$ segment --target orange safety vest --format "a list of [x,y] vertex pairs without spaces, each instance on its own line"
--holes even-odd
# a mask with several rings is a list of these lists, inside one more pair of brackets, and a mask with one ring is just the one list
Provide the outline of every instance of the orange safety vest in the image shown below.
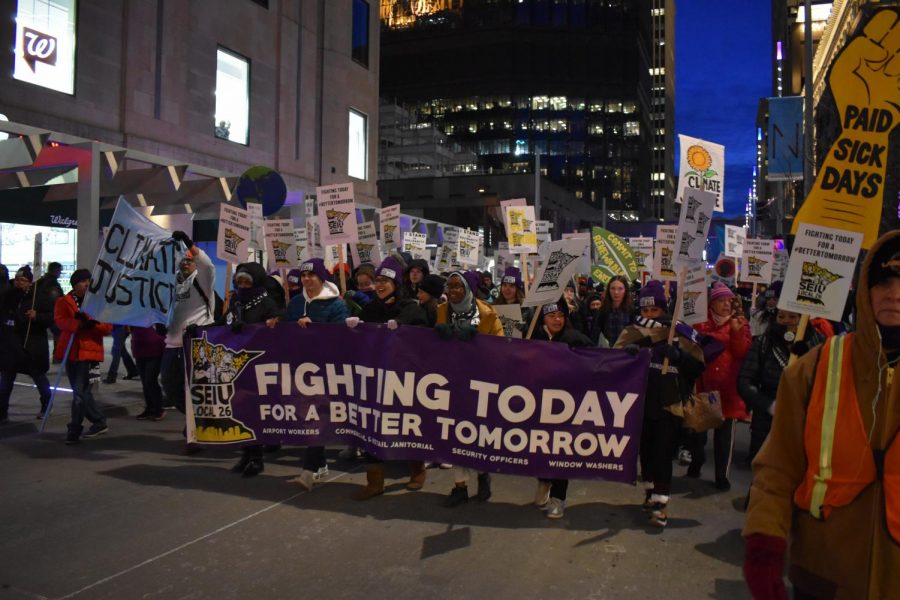
[[894,540],[900,540],[900,444],[894,438],[887,451],[872,451],[857,400],[851,353],[851,341],[853,334],[826,339],[820,354],[808,409],[804,433],[804,444],[807,460],[807,469],[802,482],[794,494],[794,503],[817,519],[827,519],[832,509],[850,504],[866,487],[877,480],[881,480],[884,490],[888,532]]

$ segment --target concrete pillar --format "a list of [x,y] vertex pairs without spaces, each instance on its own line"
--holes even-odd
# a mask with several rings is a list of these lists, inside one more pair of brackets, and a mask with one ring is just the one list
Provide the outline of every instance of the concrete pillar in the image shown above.
[[93,269],[98,256],[100,227],[99,214],[100,206],[100,156],[97,143],[91,142],[88,148],[90,155],[90,161],[79,165],[77,196],[78,237],[77,252],[77,268]]

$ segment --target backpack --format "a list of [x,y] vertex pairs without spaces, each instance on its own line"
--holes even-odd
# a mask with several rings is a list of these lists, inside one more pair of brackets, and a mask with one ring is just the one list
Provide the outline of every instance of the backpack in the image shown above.
[[[221,296],[214,290],[214,307],[212,317],[214,320],[219,318],[223,314],[224,302]],[[195,278],[193,282],[193,285],[203,300],[206,306],[209,307],[209,301],[208,297]]]

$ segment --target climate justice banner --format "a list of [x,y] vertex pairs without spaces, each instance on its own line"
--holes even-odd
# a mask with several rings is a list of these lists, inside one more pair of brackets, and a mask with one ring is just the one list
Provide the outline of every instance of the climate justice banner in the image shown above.
[[340,324],[313,324],[303,330],[292,323],[282,323],[271,329],[261,325],[245,326],[240,334],[226,327],[203,328],[199,337],[185,340],[186,386],[193,408],[188,413],[188,441],[211,444],[292,444],[297,445],[354,444],[384,460],[402,459],[446,462],[474,469],[520,475],[567,478],[597,478],[634,483],[649,359],[646,350],[633,358],[623,351],[593,348],[569,349],[567,345],[480,335],[469,341],[443,340],[431,329],[403,326],[391,332],[384,325],[362,324],[352,329]]

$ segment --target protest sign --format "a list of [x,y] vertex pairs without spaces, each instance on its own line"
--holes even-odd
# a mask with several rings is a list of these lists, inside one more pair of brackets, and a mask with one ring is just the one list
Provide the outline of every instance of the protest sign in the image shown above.
[[536,220],[536,234],[538,245],[552,240],[550,230],[552,225],[551,225],[550,221]]
[[220,206],[219,225],[217,241],[217,257],[227,263],[236,265],[247,261],[249,255],[250,221],[247,211],[238,207],[222,203]]
[[428,260],[429,254],[426,248],[427,240],[426,234],[422,233],[408,231],[403,233],[403,251],[408,252],[415,258],[420,258]]
[[654,239],[650,237],[633,237],[625,239],[632,250],[632,255],[639,273],[651,273],[653,270],[654,244]]
[[592,271],[593,278],[607,285],[613,276],[624,276],[629,282],[638,278],[637,264],[632,253],[630,246],[620,237],[605,229],[598,227],[592,227],[592,236],[596,261]]
[[452,227],[448,227],[443,230],[443,244],[438,249],[436,253],[435,264],[435,271],[440,273],[456,269],[452,266],[458,263],[458,245],[459,229]]
[[706,265],[702,261],[686,270],[683,296],[679,313],[675,318],[690,325],[705,322],[708,318],[707,305],[707,295]]
[[460,229],[458,235],[458,260],[461,265],[477,266],[479,261],[480,238],[477,232],[466,229]]
[[100,248],[97,262],[93,269],[91,281],[81,306],[83,311],[102,322],[148,327],[156,323],[166,323],[169,311],[175,299],[176,275],[185,250],[181,244],[173,241],[171,233],[163,229],[142,215],[120,197],[108,229]]
[[354,199],[353,183],[323,186],[316,188],[319,227],[322,245],[333,245],[354,244],[358,239],[357,218]]
[[789,258],[789,253],[785,250],[777,250],[775,253],[772,277],[772,281],[783,281],[786,275]]
[[382,259],[375,228],[375,223],[368,221],[358,224],[358,242],[351,244],[351,251],[354,263],[357,267],[364,263],[369,263],[377,267],[381,263]]
[[772,240],[766,239],[747,239],[744,245],[743,255],[740,259],[739,281],[761,284],[771,284],[774,262],[774,246]]
[[715,194],[698,190],[688,189],[681,208],[678,230],[676,236],[674,265],[684,267],[691,266],[695,263],[702,260],[716,199]]
[[523,332],[518,328],[522,323],[523,316],[521,306],[517,304],[508,304],[501,305],[493,303],[492,308],[497,315],[503,327],[505,337],[523,339]]
[[291,219],[273,219],[265,221],[265,241],[268,260],[268,270],[281,269],[288,269],[295,264],[296,255],[293,225]]
[[293,266],[298,266],[310,258],[307,229],[304,227],[294,229],[294,241],[296,254],[296,258]]
[[526,198],[515,198],[511,199],[503,200],[499,202],[501,215],[501,220],[508,239],[509,237],[509,230],[507,220],[507,209],[511,207],[522,207],[527,206],[527,202]]
[[746,230],[742,227],[729,225],[725,225],[725,241],[724,254],[729,257],[738,258],[742,257],[746,236]]
[[335,267],[343,261],[342,258],[347,256],[347,249],[346,245],[326,245],[323,251],[324,253],[323,258],[325,265],[329,272],[333,272]]
[[443,340],[428,328],[402,326],[392,331],[381,325],[363,323],[351,330],[342,324],[313,324],[303,329],[283,322],[272,329],[260,324],[245,326],[239,334],[226,327],[205,328],[186,343],[185,360],[191,409],[188,413],[188,441],[209,444],[286,444],[297,445],[354,444],[381,460],[401,459],[446,462],[473,469],[537,477],[598,478],[634,483],[649,359],[646,349],[633,357],[624,351],[593,348],[570,349],[566,345],[479,335],[469,341]]
[[676,238],[678,227],[674,225],[658,225],[655,243],[655,247],[653,269],[653,274],[654,278],[663,281],[672,281],[677,280],[677,276],[674,263]]
[[834,59],[827,77],[828,85],[838,105],[840,123],[826,123],[828,129],[840,129],[840,134],[828,150],[811,190],[794,217],[792,232],[796,234],[804,224],[855,232],[863,234],[862,248],[868,249],[878,237],[883,206],[896,206],[896,186],[893,199],[886,197],[889,154],[892,133],[899,124],[900,88],[897,84],[896,62],[900,45],[896,10],[883,10],[872,13],[869,19],[845,45]]
[[[681,204],[690,190],[710,192],[715,195],[714,211],[724,212],[724,181],[725,169],[724,146],[697,138],[679,134],[680,158],[680,170],[679,185],[675,201]],[[701,191],[701,181],[703,187]]]
[[529,254],[537,251],[537,240],[534,207],[530,206],[509,206],[506,211],[506,222],[510,252],[514,254]]
[[536,306],[557,301],[562,295],[564,288],[575,273],[577,262],[588,250],[590,239],[586,238],[565,239],[550,242],[547,246],[548,255],[542,265],[537,269],[535,278],[522,305],[527,306]]
[[862,233],[834,229],[803,223],[800,227],[793,246],[781,295],[778,304],[778,308],[825,319],[841,321],[863,237]]
[[400,228],[400,204],[380,208],[380,224],[381,240],[389,252],[394,250],[399,247],[401,243]]
[[248,244],[250,250],[259,251],[264,250],[265,246],[264,236],[265,236],[264,224],[263,205],[257,202],[247,202],[246,209],[249,217],[250,227],[250,234]]

